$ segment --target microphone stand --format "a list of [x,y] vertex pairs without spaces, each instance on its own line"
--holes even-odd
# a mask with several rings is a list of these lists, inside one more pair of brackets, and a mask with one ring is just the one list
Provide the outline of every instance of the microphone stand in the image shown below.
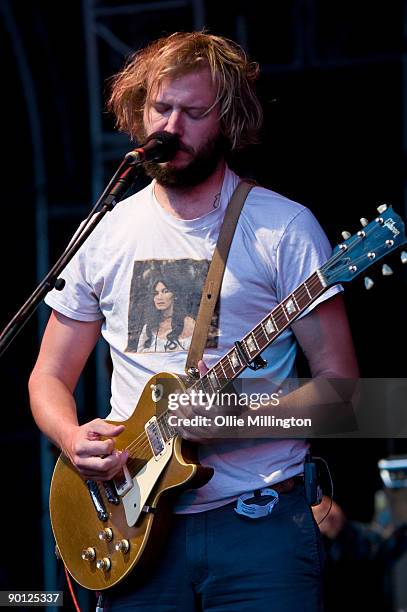
[[66,282],[59,275],[102,219],[123,197],[138,175],[141,162],[130,158],[125,157],[80,228],[57,261],[31,295],[6,326],[0,334],[0,357],[4,353],[12,341],[21,330],[48,292],[53,289],[62,290]]

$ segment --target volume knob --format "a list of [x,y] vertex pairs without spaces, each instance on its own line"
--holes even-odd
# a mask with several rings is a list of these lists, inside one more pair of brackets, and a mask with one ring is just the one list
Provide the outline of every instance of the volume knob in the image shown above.
[[129,550],[130,546],[130,542],[126,539],[123,539],[116,543],[115,548],[116,551],[122,551],[123,553],[127,553]]
[[111,528],[106,528],[99,532],[98,536],[100,540],[103,540],[109,542],[113,539],[113,532]]
[[106,571],[110,570],[111,566],[111,562],[109,558],[108,557],[104,557],[104,558],[98,560],[96,564],[97,568],[100,570]]
[[96,556],[96,552],[94,548],[92,546],[82,550],[81,556],[83,560],[93,561],[94,560]]

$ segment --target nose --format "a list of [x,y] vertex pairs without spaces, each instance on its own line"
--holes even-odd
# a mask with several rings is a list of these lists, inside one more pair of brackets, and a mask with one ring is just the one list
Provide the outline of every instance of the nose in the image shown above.
[[182,136],[183,128],[182,111],[173,109],[168,119],[166,127],[166,131],[173,133],[179,136]]

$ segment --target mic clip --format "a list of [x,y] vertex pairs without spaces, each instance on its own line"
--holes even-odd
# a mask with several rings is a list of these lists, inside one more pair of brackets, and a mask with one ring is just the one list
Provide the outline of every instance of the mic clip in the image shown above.
[[124,157],[125,161],[126,159],[127,164],[132,166],[137,164],[141,164],[145,159],[144,152],[144,150],[141,146],[140,148],[129,151]]

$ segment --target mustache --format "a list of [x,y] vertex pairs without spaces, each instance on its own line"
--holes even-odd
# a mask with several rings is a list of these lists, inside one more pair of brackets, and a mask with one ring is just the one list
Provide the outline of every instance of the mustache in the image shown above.
[[185,144],[180,140],[179,141],[179,145],[178,150],[194,155],[195,153],[195,149]]

